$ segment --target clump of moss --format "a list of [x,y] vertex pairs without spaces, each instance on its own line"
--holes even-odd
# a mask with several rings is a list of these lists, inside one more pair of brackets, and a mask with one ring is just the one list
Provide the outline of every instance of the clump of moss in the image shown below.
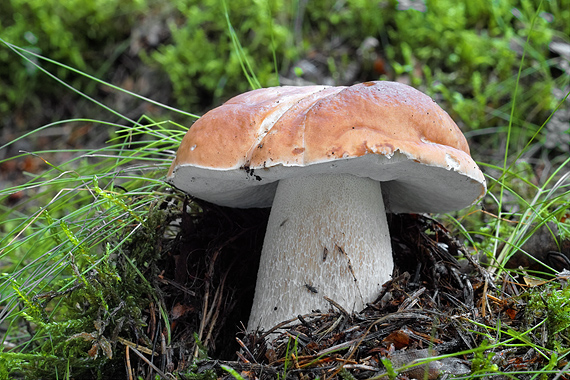
[[[96,247],[89,248],[78,244],[62,265],[64,274],[58,281],[38,286],[38,291],[31,295],[19,290],[19,284],[13,282],[13,289],[18,293],[20,301],[26,306],[11,322],[12,326],[19,325],[29,338],[17,343],[14,349],[2,352],[0,359],[0,379],[8,379],[12,376],[22,376],[26,378],[54,378],[63,374],[75,377],[102,378],[124,377],[124,342],[145,346],[152,346],[147,329],[148,310],[151,304],[157,305],[154,288],[147,279],[157,274],[155,262],[160,255],[156,248],[157,237],[163,230],[165,214],[159,211],[151,213],[140,232],[132,235],[127,243],[112,255],[108,243],[102,257]],[[67,226],[64,233],[71,242],[75,236]],[[60,236],[57,240],[64,244],[68,242]],[[12,342],[17,339],[8,337]]]
[[567,347],[570,342],[570,287],[566,281],[559,278],[560,282],[554,281],[532,288],[526,293],[527,301],[526,317],[530,328],[544,319],[547,339],[546,347],[557,350],[562,354],[562,347]]

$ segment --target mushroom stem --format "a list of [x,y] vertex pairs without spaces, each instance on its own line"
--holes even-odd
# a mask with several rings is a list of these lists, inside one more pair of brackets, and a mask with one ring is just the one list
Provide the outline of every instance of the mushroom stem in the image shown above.
[[377,297],[383,284],[391,278],[393,263],[390,238],[387,224],[380,183],[376,181],[347,174],[329,174],[306,177],[284,179],[279,182],[270,215],[259,267],[254,301],[248,325],[250,331],[258,328],[266,331],[282,321],[319,309],[325,313],[330,307],[324,296],[335,301],[348,311],[360,310]]

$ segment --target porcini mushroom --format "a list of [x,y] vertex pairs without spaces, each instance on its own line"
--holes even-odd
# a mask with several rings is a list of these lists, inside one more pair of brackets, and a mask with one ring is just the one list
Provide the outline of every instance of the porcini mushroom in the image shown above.
[[470,156],[466,139],[451,118],[428,96],[408,86],[396,82],[378,81],[343,87],[314,86],[265,88],[241,94],[207,113],[193,125],[183,139],[167,177],[170,184],[200,199],[230,207],[271,207],[248,328],[266,330],[282,321],[317,309],[326,310],[329,306],[324,296],[334,300],[349,312],[361,309],[378,296],[382,284],[391,278],[393,267],[390,239],[385,212],[445,212],[469,206],[483,196],[486,190],[484,176]]

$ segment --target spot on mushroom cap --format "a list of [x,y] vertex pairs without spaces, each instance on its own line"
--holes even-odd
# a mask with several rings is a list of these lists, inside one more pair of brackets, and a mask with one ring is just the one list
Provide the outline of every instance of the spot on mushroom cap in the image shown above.
[[342,173],[382,180],[386,205],[392,212],[423,212],[448,211],[468,206],[484,195],[486,189],[483,175],[471,157],[466,139],[451,118],[430,97],[411,87],[396,82],[381,81],[364,83],[348,87],[309,86],[305,87],[278,87],[255,90],[237,96],[206,114],[193,125],[184,138],[167,177],[169,183],[197,197],[219,204],[236,207],[270,207],[277,181],[282,178],[323,173]]

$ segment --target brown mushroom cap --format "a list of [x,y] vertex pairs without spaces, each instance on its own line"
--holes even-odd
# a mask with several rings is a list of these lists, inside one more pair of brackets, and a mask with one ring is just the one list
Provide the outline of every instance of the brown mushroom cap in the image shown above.
[[166,179],[174,186],[199,198],[218,204],[234,207],[270,207],[277,183],[281,179],[325,173],[351,174],[381,181],[385,204],[388,210],[394,212],[445,212],[469,206],[483,196],[486,190],[484,176],[471,158],[465,137],[450,117],[428,96],[408,86],[396,82],[381,81],[364,83],[348,87],[309,86],[305,87],[278,87],[255,90],[236,96],[221,106],[207,113],[192,126],[184,138]]

